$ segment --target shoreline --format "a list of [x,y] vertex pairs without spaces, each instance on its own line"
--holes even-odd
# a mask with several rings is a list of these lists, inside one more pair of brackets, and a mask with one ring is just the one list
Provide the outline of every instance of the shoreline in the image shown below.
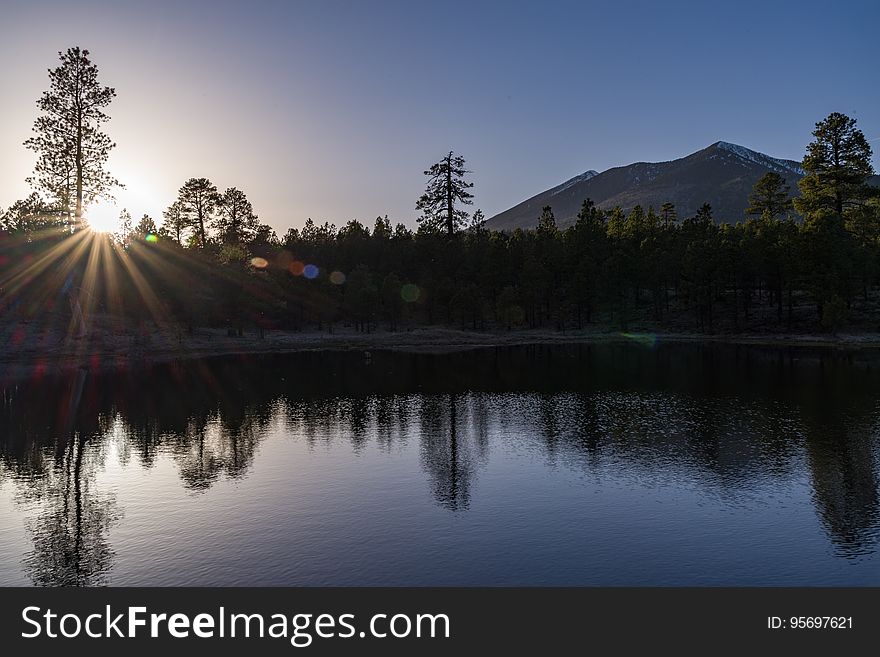
[[41,340],[31,340],[29,344],[13,345],[8,338],[0,356],[0,382],[27,377],[82,368],[101,371],[135,369],[141,366],[173,361],[192,360],[211,357],[280,354],[316,351],[356,351],[387,350],[406,353],[444,354],[483,348],[536,345],[639,344],[650,347],[660,344],[707,344],[786,348],[829,348],[848,351],[880,348],[880,333],[858,333],[831,335],[799,334],[714,334],[655,332],[640,330],[625,332],[602,329],[561,333],[547,330],[519,330],[501,333],[469,331],[441,328],[415,328],[392,332],[381,330],[370,333],[359,333],[351,330],[295,332],[274,330],[266,332],[262,339],[253,330],[240,337],[227,335],[225,329],[201,328],[190,334],[170,335],[159,330],[137,335],[130,333],[113,334],[97,331],[81,338],[61,338],[43,335]]

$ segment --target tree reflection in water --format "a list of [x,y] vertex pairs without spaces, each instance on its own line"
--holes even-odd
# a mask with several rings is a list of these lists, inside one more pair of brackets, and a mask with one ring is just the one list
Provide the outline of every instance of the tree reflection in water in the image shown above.
[[880,387],[878,361],[868,356],[856,360],[829,352],[711,347],[648,348],[607,345],[492,349],[451,355],[376,353],[368,363],[355,353],[310,353],[286,356],[211,359],[154,366],[137,372],[78,372],[34,381],[9,382],[0,389],[0,477],[15,483],[19,504],[40,510],[27,521],[33,548],[23,563],[29,578],[38,585],[92,585],[105,583],[114,557],[108,533],[122,514],[113,494],[99,489],[96,479],[111,451],[121,462],[152,468],[162,453],[171,457],[185,486],[192,491],[205,491],[222,478],[246,478],[262,439],[276,426],[301,435],[311,447],[345,442],[357,453],[372,443],[386,452],[417,439],[419,462],[436,505],[452,513],[466,513],[473,503],[475,481],[488,462],[492,433],[517,436],[551,463],[564,462],[588,474],[617,461],[646,481],[685,472],[715,494],[734,499],[755,480],[780,481],[807,467],[817,513],[838,554],[855,558],[875,550],[880,520],[876,395]]

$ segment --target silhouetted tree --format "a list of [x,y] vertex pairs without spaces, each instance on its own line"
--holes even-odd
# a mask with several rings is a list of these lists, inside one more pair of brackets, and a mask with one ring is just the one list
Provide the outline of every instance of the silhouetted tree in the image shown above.
[[674,203],[666,202],[661,205],[660,213],[660,217],[663,224],[664,228],[668,228],[676,223],[677,219],[677,212]]
[[163,212],[163,230],[176,241],[179,245],[183,245],[183,232],[187,226],[187,218],[185,208],[181,200],[177,200]]
[[478,208],[472,217],[468,228],[470,232],[475,234],[479,233],[486,232],[485,222],[486,220],[483,211]]
[[119,244],[126,246],[130,243],[134,228],[132,218],[130,212],[125,208],[120,212],[117,229],[114,232],[114,237]]
[[456,204],[471,205],[473,196],[468,190],[473,187],[473,183],[465,180],[464,176],[470,172],[464,169],[465,161],[463,157],[454,155],[452,150],[443,159],[424,172],[430,178],[425,193],[420,197],[415,208],[424,213],[418,220],[420,225],[431,230],[443,230],[450,236],[464,226],[469,214],[463,210],[456,209]]
[[219,199],[217,188],[207,178],[191,178],[180,188],[177,199],[180,204],[180,209],[186,225],[194,227],[199,247],[205,247],[208,242],[207,229],[213,218],[213,214],[217,206]]
[[0,212],[0,230],[13,234],[23,234],[30,239],[35,235],[48,230],[57,230],[65,225],[65,215],[59,213],[57,209],[47,204],[37,193],[33,191],[27,198],[15,202],[4,212]]
[[148,214],[144,214],[134,229],[134,231],[141,239],[151,234],[157,234],[158,230],[154,220]]
[[214,220],[214,225],[220,240],[226,244],[243,243],[249,241],[254,237],[260,224],[251,204],[243,192],[234,187],[228,189],[216,199],[218,212]]
[[110,119],[104,111],[115,95],[114,89],[100,84],[98,80],[98,68],[89,58],[89,51],[74,46],[63,53],[59,52],[60,66],[49,71],[50,87],[36,102],[42,113],[35,121],[33,129],[35,134],[24,145],[37,153],[38,158],[31,182],[52,197],[70,221],[73,209],[72,229],[78,228],[82,221],[84,206],[99,197],[109,198],[112,188],[120,184],[104,168],[110,151],[115,145],[100,127]]
[[537,223],[536,232],[546,237],[552,238],[558,236],[558,228],[553,211],[551,206],[545,206],[542,210]]

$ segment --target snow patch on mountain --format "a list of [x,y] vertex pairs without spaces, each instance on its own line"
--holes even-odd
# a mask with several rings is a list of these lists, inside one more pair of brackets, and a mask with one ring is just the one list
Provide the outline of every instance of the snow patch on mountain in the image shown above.
[[589,170],[565,182],[553,189],[550,193],[551,196],[558,194],[573,186],[597,176],[599,172],[593,170]]
[[726,142],[720,141],[716,145],[719,149],[724,150],[733,154],[743,160],[751,162],[765,167],[779,173],[793,173],[803,176],[805,173],[801,166],[795,162],[771,157],[766,155],[738,145]]

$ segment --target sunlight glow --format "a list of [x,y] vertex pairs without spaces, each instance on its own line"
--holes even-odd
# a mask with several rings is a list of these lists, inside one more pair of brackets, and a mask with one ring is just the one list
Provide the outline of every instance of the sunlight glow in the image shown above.
[[119,220],[120,210],[115,204],[99,202],[89,207],[85,213],[85,219],[92,231],[106,233],[111,233],[119,230]]

